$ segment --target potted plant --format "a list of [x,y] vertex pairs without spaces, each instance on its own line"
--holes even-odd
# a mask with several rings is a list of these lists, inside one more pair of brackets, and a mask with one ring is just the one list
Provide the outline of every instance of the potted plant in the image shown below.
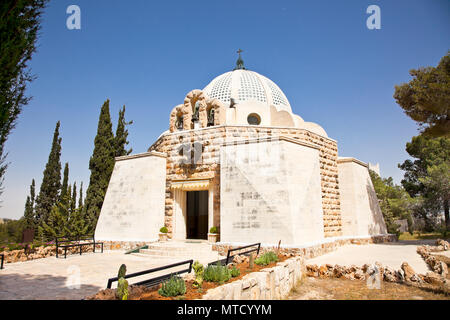
[[211,227],[209,232],[208,235],[208,241],[211,243],[216,243],[218,240],[219,235],[218,230],[218,228],[216,226],[212,226],[214,227]]
[[164,227],[160,228],[159,239],[159,241],[163,242],[167,241],[168,237],[167,232],[168,234],[168,230],[167,227],[163,226]]

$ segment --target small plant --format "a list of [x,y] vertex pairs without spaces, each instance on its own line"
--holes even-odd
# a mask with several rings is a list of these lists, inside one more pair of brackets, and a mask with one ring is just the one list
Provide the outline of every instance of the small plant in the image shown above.
[[125,281],[126,269],[126,265],[122,264],[119,269],[118,276],[118,286],[116,291],[116,295],[118,299],[123,300],[127,300],[128,298],[128,283],[126,279]]
[[256,259],[255,262],[258,265],[262,265],[264,266],[270,264],[270,263],[278,261],[278,258],[275,252],[271,251],[269,252],[267,252],[261,256]]
[[164,226],[160,228],[160,233],[168,233],[168,231],[167,227]]
[[230,271],[231,273],[231,275],[234,279],[234,277],[238,277],[240,275],[240,271],[237,267],[236,269],[236,266],[233,266]]
[[249,257],[249,269],[253,269],[254,265],[254,256],[252,252]]
[[161,287],[158,291],[158,292],[161,296],[168,297],[173,297],[183,295],[186,293],[186,288],[184,280],[180,277],[176,275],[172,276],[167,280],[163,282]]
[[204,271],[203,277],[205,281],[212,282],[217,282],[221,283],[226,282],[231,279],[231,271],[228,267],[224,266],[221,265],[218,261],[216,265],[208,265]]
[[195,273],[195,279],[193,284],[193,288],[200,288],[202,287],[203,279],[204,267],[199,261],[195,261],[192,267]]
[[209,232],[212,234],[217,234],[218,232],[218,228],[216,226],[212,226],[214,227],[211,227]]

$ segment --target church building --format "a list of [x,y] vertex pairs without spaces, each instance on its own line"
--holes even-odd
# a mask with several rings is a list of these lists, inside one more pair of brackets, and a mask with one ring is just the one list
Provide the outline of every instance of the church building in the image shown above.
[[299,246],[320,242],[333,237],[365,237],[386,234],[387,230],[369,174],[368,164],[354,158],[338,156],[338,142],[330,137],[319,124],[305,121],[301,116],[293,113],[288,99],[281,89],[270,79],[245,67],[239,50],[239,57],[234,69],[215,78],[203,90],[195,89],[188,93],[179,105],[168,111],[168,128],[149,148],[147,152],[117,158],[94,234],[97,240],[149,242],[157,241],[160,228],[166,226],[171,240],[201,239],[206,240],[211,227],[217,227],[220,242],[234,244],[253,243],[276,244],[281,240],[282,245]]

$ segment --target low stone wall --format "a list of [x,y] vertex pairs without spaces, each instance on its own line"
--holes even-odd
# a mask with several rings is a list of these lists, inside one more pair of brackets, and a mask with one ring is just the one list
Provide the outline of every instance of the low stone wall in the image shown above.
[[103,242],[104,244],[104,250],[130,250],[147,245],[148,245],[156,242],[137,242],[131,241],[127,242],[119,241],[100,241],[99,239],[99,242]]
[[[6,250],[0,253],[4,255],[4,263],[10,263],[21,262],[38,259],[50,257],[56,255],[56,246],[51,245],[49,246],[42,246],[31,249],[11,250],[12,251]],[[80,252],[80,248],[78,247],[67,248],[67,254],[76,254]],[[93,246],[82,246],[82,252],[92,252]],[[65,250],[59,247],[58,253],[63,255]],[[96,245],[96,251],[101,249],[100,245]]]
[[243,278],[207,291],[207,292],[201,299],[206,300],[269,300],[285,298],[305,273],[305,268],[304,259],[300,257],[294,257],[278,263],[275,267],[263,269],[261,271],[251,273],[243,277]]
[[[323,243],[308,246],[292,247],[293,246],[285,247],[281,246],[278,253],[293,256],[299,256],[306,259],[310,259],[336,250],[338,247],[350,244],[364,245],[374,243],[384,243],[397,241],[397,237],[391,233],[386,235],[380,235],[363,238],[346,238],[342,237],[325,239]],[[222,255],[226,255],[229,249],[236,248],[240,246],[235,244],[217,243],[212,245],[213,250],[217,251]],[[277,246],[261,244],[261,249],[262,253],[269,251],[276,251]]]

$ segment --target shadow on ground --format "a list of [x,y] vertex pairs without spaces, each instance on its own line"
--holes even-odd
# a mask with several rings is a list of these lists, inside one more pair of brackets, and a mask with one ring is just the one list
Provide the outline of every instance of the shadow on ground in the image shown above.
[[[70,288],[68,285],[73,282],[73,278],[49,275],[14,274],[0,274],[0,300],[77,300],[82,299],[88,295],[93,294],[104,288],[91,285],[80,285],[79,288]],[[42,293],[39,295],[35,294],[38,291]]]

